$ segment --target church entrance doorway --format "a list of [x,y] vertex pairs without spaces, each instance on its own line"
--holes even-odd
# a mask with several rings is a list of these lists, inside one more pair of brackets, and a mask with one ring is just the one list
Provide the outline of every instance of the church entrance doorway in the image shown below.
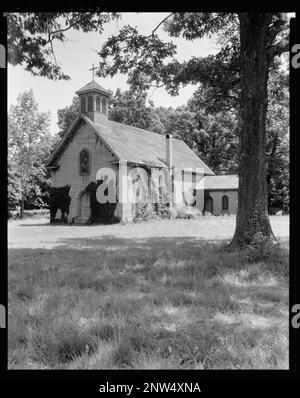
[[90,193],[85,191],[81,194],[79,201],[79,218],[80,222],[87,222],[89,219],[91,214],[90,203]]

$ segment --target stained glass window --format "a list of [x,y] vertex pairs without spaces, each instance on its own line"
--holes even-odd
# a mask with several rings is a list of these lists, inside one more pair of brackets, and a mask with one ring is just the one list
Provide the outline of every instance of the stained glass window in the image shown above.
[[90,165],[89,152],[85,149],[81,151],[80,156],[80,173],[81,175],[86,174],[90,174]]

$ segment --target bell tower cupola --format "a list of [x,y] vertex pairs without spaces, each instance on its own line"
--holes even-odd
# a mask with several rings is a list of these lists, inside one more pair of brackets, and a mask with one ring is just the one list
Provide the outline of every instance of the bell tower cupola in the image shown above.
[[110,96],[110,92],[106,90],[101,86],[94,80],[94,67],[93,70],[93,80],[77,91],[75,92],[79,97],[79,103],[80,113],[89,117],[93,122],[97,123],[101,123],[101,121],[108,119],[108,101]]

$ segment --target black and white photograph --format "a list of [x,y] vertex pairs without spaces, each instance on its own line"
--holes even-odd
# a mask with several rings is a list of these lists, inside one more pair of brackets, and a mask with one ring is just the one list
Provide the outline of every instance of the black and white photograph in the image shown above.
[[[291,362],[289,337],[291,305],[296,304],[290,296],[290,198],[291,60],[294,50],[296,69],[300,64],[297,45],[291,48],[291,24],[296,22],[296,12],[164,12],[111,12],[98,9],[94,11],[32,12],[4,12],[2,22],[6,23],[7,47],[2,57],[7,75],[7,204],[5,227],[7,231],[7,370],[198,370],[200,375],[207,370],[289,370]],[[134,396],[132,390],[103,383],[98,391]],[[200,384],[173,387],[173,392],[200,392]],[[161,387],[148,385],[149,392],[159,392]],[[294,320],[294,328],[300,327],[300,320]]]

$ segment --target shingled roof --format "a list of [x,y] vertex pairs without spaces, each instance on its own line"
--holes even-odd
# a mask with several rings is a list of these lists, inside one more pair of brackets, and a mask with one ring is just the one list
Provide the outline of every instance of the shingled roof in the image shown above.
[[[87,116],[82,115],[78,117],[55,150],[48,162],[47,166],[49,167],[58,154],[63,150],[64,142],[75,127],[79,120],[83,119],[93,130],[106,145],[118,160],[126,160],[127,162],[155,167],[167,168],[166,157],[166,137],[160,134],[128,125],[119,123],[112,121],[103,119],[100,124],[93,123]],[[214,173],[186,144],[181,140],[173,138],[173,166],[182,169],[187,168],[204,169],[204,175],[214,175]]]
[[91,81],[77,91],[76,90],[76,94],[82,94],[86,92],[97,91],[98,91],[105,94],[109,95],[111,93],[105,89],[95,81],[93,80]]
[[205,176],[204,179],[204,189],[207,190],[223,190],[234,189],[238,189],[238,176],[236,175],[215,175],[211,176]]

